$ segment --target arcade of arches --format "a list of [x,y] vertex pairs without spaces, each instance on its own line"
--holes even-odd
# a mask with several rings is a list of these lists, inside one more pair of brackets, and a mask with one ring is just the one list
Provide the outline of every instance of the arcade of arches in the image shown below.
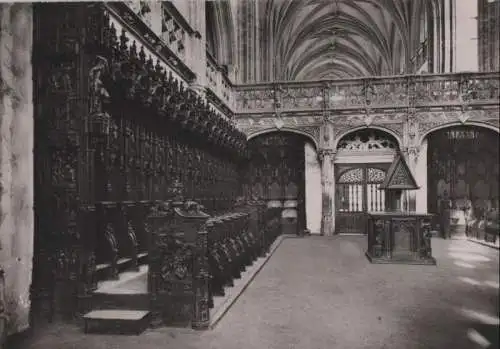
[[[443,261],[441,271],[456,264],[450,261],[454,246],[476,246],[478,242],[498,248],[500,87],[499,54],[500,0],[303,0],[241,0],[195,1],[151,1],[0,4],[0,349],[5,341],[47,322],[79,325],[82,333],[94,329],[140,332],[147,327],[173,327],[213,328],[243,290],[274,252],[292,260],[277,265],[303,264],[295,268],[306,273],[330,273],[335,267],[349,275],[362,275],[368,269],[359,262],[365,252],[370,213],[393,211],[392,198],[384,190],[396,159],[401,160],[418,189],[402,192],[396,211],[414,215],[430,213],[425,244],[431,239]],[[342,293],[368,292],[359,279],[335,274],[341,282],[327,287],[346,287],[339,294],[318,291],[325,303]],[[318,347],[362,348],[358,337],[349,342],[322,342]],[[217,332],[212,346],[219,349],[239,347]],[[275,338],[257,337],[255,348],[273,347]],[[301,243],[322,262],[314,263],[314,256],[297,255],[294,248]],[[306,283],[297,286],[297,299],[308,299]],[[386,276],[377,268],[366,279]],[[341,328],[352,328],[336,313]],[[281,347],[292,347],[293,333]],[[300,277],[290,270],[291,286]],[[314,237],[282,243],[311,233]],[[377,326],[360,321],[366,331]],[[486,263],[482,266],[487,273],[496,268]],[[462,268],[476,268],[462,261]],[[237,321],[251,321],[242,314]],[[317,320],[304,319],[303,325]]]

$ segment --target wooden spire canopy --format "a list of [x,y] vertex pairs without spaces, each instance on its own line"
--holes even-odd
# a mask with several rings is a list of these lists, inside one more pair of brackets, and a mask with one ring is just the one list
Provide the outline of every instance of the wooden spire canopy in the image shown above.
[[419,189],[415,179],[412,174],[403,156],[399,152],[395,158],[390,167],[385,178],[384,182],[380,185],[379,190],[414,190]]

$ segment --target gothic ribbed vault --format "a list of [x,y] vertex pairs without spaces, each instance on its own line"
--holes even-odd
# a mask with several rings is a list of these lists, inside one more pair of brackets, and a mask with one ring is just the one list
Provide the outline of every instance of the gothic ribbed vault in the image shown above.
[[[423,32],[434,30],[433,19],[439,10],[439,0],[258,0],[256,6],[254,1],[239,0],[213,2],[219,4],[210,6],[210,10],[218,20],[206,22],[209,26],[214,24],[220,28],[212,29],[214,33],[228,50],[239,47],[231,52],[218,52],[218,56],[225,60],[222,64],[235,62],[238,67],[241,82],[284,80],[304,80],[328,78],[342,78],[362,76],[399,74],[410,71],[410,60],[421,44]],[[230,30],[234,23],[233,45],[227,45],[229,37],[223,30]],[[224,3],[229,4],[232,11],[225,9]],[[219,24],[224,24],[222,31]],[[236,15],[229,18],[231,13]]]

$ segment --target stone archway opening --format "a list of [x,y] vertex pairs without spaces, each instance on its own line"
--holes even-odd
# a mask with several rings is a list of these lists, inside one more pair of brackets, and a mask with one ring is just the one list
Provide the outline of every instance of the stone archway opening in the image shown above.
[[434,131],[427,135],[422,144],[427,147],[427,201],[428,211],[436,214],[435,224],[443,237],[463,237],[467,234],[480,235],[483,240],[485,222],[488,216],[499,211],[499,190],[498,185],[499,179],[499,133],[485,127],[462,125],[452,126]]
[[385,179],[386,173],[399,149],[399,142],[392,134],[376,129],[365,128],[367,129],[356,130],[343,136],[337,143],[334,174],[335,178],[335,232],[342,234],[365,234],[366,218],[366,212],[385,211],[385,193],[377,189]]
[[[268,206],[281,208],[282,212],[283,233],[295,234],[307,228],[318,226],[318,233],[321,217],[317,207],[315,211],[307,207],[306,198],[308,202],[314,202],[314,198],[320,200],[321,189],[319,167],[317,160],[315,145],[307,136],[291,132],[276,131],[263,134],[253,137],[249,141],[250,162],[244,172],[243,188],[245,195],[265,201]],[[306,177],[308,183],[313,184],[312,188],[306,188]],[[322,207],[320,203],[315,206]]]

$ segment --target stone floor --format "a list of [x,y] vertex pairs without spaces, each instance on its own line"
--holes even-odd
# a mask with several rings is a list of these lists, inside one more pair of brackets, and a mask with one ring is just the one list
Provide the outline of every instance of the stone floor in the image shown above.
[[286,238],[258,275],[212,331],[198,332],[188,329],[151,329],[139,336],[84,335],[77,325],[54,325],[34,335],[30,341],[20,345],[21,349],[49,348],[60,349],[125,349],[129,348],[228,349],[364,349],[392,348],[399,349],[449,349],[498,348],[499,304],[499,251],[488,247],[464,240],[449,240],[433,239],[433,253],[438,262],[438,266],[372,265],[364,258],[365,238],[352,236],[331,237]]

